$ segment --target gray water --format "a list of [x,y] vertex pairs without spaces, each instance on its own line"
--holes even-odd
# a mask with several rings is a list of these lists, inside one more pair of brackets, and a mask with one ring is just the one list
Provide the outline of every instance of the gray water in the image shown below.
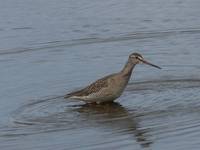
[[[101,150],[105,149],[134,150],[148,149],[157,150],[200,150],[200,144],[200,58],[200,0],[153,0],[149,1],[143,0],[86,0],[82,1],[74,0],[19,0],[1,0],[0,7],[0,68],[1,72],[0,83],[0,150],[80,150]],[[89,106],[83,103],[62,98],[66,93],[83,87],[95,80],[108,74],[119,71],[127,60],[128,55],[133,52],[139,52],[148,60],[162,67],[162,71],[143,65],[137,66],[123,95],[112,104]]]

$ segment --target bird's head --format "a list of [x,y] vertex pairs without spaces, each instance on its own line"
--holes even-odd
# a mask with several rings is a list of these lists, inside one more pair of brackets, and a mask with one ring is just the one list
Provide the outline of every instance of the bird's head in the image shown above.
[[159,69],[160,69],[162,68],[149,62],[145,60],[144,59],[141,54],[137,53],[133,53],[129,55],[129,61],[134,64],[145,64],[155,67]]

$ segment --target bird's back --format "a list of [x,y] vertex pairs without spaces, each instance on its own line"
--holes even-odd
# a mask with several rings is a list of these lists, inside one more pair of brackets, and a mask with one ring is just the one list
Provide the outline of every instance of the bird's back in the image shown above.
[[85,88],[81,90],[70,93],[66,95],[66,97],[83,100],[83,101],[90,102],[97,102],[112,101],[119,97],[123,91],[127,84],[129,79],[128,79],[125,77],[121,76],[120,72],[115,74],[112,74],[104,77],[94,82]]

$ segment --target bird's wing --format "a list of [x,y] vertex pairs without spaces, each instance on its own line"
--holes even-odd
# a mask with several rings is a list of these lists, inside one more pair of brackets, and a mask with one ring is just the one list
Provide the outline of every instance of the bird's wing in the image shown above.
[[108,82],[109,78],[113,75],[108,75],[110,76],[107,76],[96,81],[91,84],[85,88],[81,90],[73,92],[66,94],[65,98],[68,98],[72,96],[86,96],[92,93],[95,93],[99,91],[103,88],[108,86]]

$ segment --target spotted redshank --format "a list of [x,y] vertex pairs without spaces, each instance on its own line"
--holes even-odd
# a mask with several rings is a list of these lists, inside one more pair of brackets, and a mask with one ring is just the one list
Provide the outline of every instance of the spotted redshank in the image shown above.
[[160,67],[149,62],[145,60],[144,59],[139,53],[132,53],[129,57],[127,62],[123,68],[120,72],[109,75],[102,78],[94,82],[88,86],[81,90],[69,93],[65,95],[65,98],[69,98],[81,100],[87,103],[98,103],[111,102],[120,97],[124,90],[127,85],[132,73],[133,68],[137,65],[135,64],[141,64],[139,63],[147,64],[156,68],[161,69]]

